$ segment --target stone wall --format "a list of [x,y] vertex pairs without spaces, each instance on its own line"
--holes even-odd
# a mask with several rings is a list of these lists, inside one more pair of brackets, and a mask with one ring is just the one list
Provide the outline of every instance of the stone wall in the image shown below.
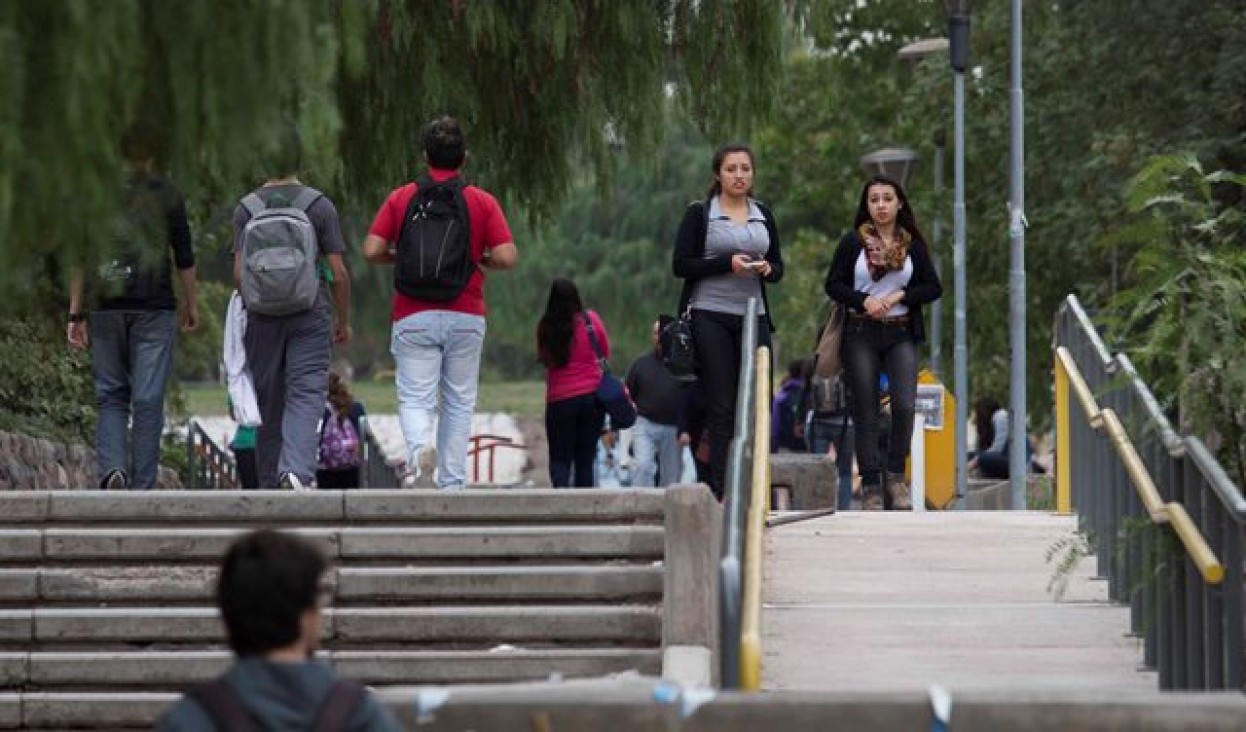
[[[0,490],[88,490],[97,488],[94,450],[86,445],[64,443],[7,432],[0,430]],[[175,471],[161,466],[157,484],[157,489],[178,490],[183,487]]]

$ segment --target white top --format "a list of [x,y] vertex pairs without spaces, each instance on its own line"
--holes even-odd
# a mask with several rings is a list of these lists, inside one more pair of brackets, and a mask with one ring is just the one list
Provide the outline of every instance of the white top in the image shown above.
[[[911,280],[913,273],[912,256],[906,256],[902,269],[895,271],[888,271],[877,282],[871,277],[867,260],[867,255],[863,247],[858,257],[854,270],[854,289],[871,296],[880,297],[888,295],[896,291],[904,289]],[[894,306],[887,312],[886,317],[894,317],[907,314],[910,309],[902,303]]]

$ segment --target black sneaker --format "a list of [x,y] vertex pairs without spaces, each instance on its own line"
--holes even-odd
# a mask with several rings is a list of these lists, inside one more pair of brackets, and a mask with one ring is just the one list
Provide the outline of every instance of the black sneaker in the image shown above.
[[109,471],[101,482],[101,489],[108,491],[124,490],[128,489],[129,485],[128,478],[122,469],[114,469]]

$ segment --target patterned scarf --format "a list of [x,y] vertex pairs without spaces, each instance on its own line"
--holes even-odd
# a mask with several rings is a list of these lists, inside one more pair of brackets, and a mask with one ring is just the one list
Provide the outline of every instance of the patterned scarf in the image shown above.
[[888,271],[898,271],[902,269],[911,243],[911,235],[907,230],[897,226],[895,240],[885,244],[871,221],[867,221],[859,226],[857,232],[865,250],[870,274],[874,281],[879,281]]

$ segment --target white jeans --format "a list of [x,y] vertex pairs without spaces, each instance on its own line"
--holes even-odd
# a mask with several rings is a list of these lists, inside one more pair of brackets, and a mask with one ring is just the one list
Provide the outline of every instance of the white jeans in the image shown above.
[[632,485],[638,487],[664,487],[678,482],[682,474],[682,456],[675,425],[664,425],[651,421],[639,415],[632,429],[632,450],[634,458],[633,479]]
[[463,488],[467,482],[467,449],[477,394],[480,361],[486,325],[484,316],[445,311],[423,311],[394,322],[390,349],[396,361],[396,380],[399,420],[407,446],[408,465],[415,465],[417,452],[428,443],[433,422],[436,416],[437,486],[444,489]]

